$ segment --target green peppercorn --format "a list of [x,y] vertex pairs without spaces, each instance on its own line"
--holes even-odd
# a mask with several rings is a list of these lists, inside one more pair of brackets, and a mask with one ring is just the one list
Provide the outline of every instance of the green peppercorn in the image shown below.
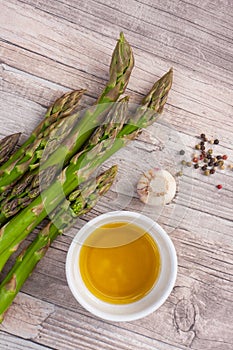
[[205,170],[204,174],[207,176],[211,175],[210,174],[210,170],[206,169],[208,170]]
[[182,165],[186,165],[188,163],[184,160],[182,160],[181,163]]
[[189,167],[193,166],[192,165],[192,162],[188,162],[185,164]]
[[209,161],[209,159],[208,158],[204,158],[203,162],[204,160],[204,163],[208,163]]
[[177,174],[177,176],[183,176],[183,172],[181,171],[180,170]]
[[198,150],[202,149],[201,148],[201,145],[199,144],[198,144],[194,147]]
[[213,153],[213,149],[209,149],[207,152],[209,153],[207,154],[212,154]]
[[218,164],[219,166],[223,166],[224,165],[224,161],[220,160],[219,162],[218,160]]

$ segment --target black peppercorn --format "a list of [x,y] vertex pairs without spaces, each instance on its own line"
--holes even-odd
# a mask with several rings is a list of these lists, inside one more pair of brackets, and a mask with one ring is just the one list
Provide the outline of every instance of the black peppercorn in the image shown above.
[[195,163],[197,164],[194,164],[194,168],[197,169],[199,168],[199,164]]
[[204,171],[207,169],[207,165],[204,165],[204,167],[203,165],[201,169]]
[[214,168],[213,170],[212,168],[210,171],[210,174],[214,174],[215,172]]
[[219,140],[217,139],[215,139],[214,142],[214,144],[219,144]]
[[206,136],[203,132],[200,136],[203,140]]
[[222,157],[223,156],[219,155],[216,157],[218,160],[222,159]]
[[201,150],[204,151],[205,150],[205,146],[203,145],[201,145]]

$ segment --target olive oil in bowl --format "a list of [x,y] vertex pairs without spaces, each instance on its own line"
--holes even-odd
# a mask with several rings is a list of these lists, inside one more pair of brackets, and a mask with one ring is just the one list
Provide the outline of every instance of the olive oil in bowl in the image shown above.
[[82,278],[88,290],[99,299],[106,302],[114,304],[127,304],[137,301],[141,299],[150,292],[157,280],[160,272],[161,262],[159,250],[156,243],[149,233],[142,228],[129,222],[115,222],[101,226],[91,233],[85,241],[81,249],[79,259],[79,267]]

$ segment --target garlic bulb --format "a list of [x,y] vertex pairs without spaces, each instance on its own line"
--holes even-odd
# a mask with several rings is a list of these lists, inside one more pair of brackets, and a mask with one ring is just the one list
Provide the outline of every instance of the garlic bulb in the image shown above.
[[176,192],[176,182],[174,178],[168,171],[156,168],[155,168],[143,173],[137,185],[137,191],[141,201],[144,203],[155,206],[159,206],[167,204],[171,202],[175,196]]

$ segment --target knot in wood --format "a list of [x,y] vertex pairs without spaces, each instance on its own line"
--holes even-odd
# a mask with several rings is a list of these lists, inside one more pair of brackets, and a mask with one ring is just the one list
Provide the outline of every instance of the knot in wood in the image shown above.
[[177,329],[179,329],[184,332],[187,332],[193,329],[195,323],[196,313],[193,303],[189,300],[187,299],[183,299],[177,302],[174,312],[174,318]]

